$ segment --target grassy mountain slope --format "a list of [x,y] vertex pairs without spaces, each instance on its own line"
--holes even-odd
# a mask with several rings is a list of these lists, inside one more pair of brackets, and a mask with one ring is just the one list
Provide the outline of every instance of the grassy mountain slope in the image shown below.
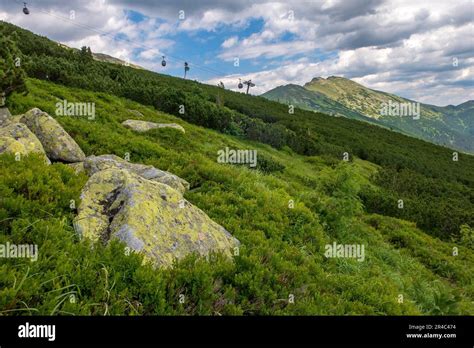
[[366,120],[366,118],[362,114],[355,111],[352,111],[343,105],[319,92],[313,92],[299,85],[289,84],[291,85],[281,86],[277,87],[266,93],[263,96],[269,99],[289,104],[293,104],[293,105],[303,109],[324,112],[328,112],[334,116],[344,116],[355,119]]
[[450,105],[445,107],[427,106],[438,112],[445,114],[446,118],[450,119],[450,124],[456,129],[460,132],[467,132],[471,137],[471,141],[474,134],[474,101],[473,100],[454,106]]
[[[331,99],[338,101],[351,110],[355,110],[368,117],[378,119],[381,117],[380,112],[381,104],[386,103],[390,100],[394,102],[410,102],[409,100],[387,93],[370,89],[363,86],[351,80],[340,77],[332,76],[326,79],[322,78],[315,78],[311,81],[305,84],[303,88],[320,93]],[[431,110],[422,110],[424,117],[431,118],[436,118],[441,116]]]
[[[216,87],[152,72],[96,61],[91,58],[60,47],[56,43],[4,22],[0,28],[7,34],[15,31],[25,68],[29,76],[70,86],[122,96],[179,117],[189,122],[243,138],[268,144],[278,149],[288,147],[296,153],[311,156],[317,155],[332,161],[340,161],[346,152],[352,160],[357,157],[381,166],[378,176],[374,178],[381,190],[365,191],[360,195],[367,210],[415,222],[426,232],[445,240],[459,236],[461,224],[474,225],[474,157],[461,154],[458,161],[453,161],[453,154],[451,150],[359,121],[296,109],[291,115],[287,106],[266,99],[233,92]],[[397,209],[397,203],[401,198],[408,203],[406,209]]]
[[[335,314],[472,314],[474,253],[469,248],[434,238],[416,228],[413,223],[380,215],[365,213],[358,197],[358,191],[372,185],[370,178],[380,168],[366,161],[336,162],[317,156],[301,156],[288,149],[277,150],[271,147],[202,128],[134,102],[109,95],[70,88],[36,80],[28,80],[29,96],[15,95],[8,101],[14,115],[35,106],[54,114],[54,104],[59,99],[78,101],[88,100],[96,103],[97,116],[95,120],[78,117],[56,117],[88,155],[110,153],[122,156],[128,151],[132,161],[151,164],[178,174],[190,182],[192,187],[185,197],[201,208],[242,242],[241,254],[232,263],[217,256],[207,261],[189,257],[171,270],[154,270],[141,263],[139,255],[126,256],[120,244],[91,249],[87,244],[78,241],[72,226],[74,211],[69,208],[70,198],[79,201],[80,190],[87,178],[81,174],[76,176],[71,168],[59,162],[48,167],[32,155],[17,163],[12,156],[1,155],[0,206],[1,243],[38,243],[40,252],[39,260],[4,259],[0,266],[0,314]],[[216,163],[216,152],[224,147],[257,149],[259,158],[278,163],[280,169],[271,173],[263,168],[255,170],[244,167]],[[133,115],[130,110],[141,111],[144,120],[179,123],[186,128],[186,135],[168,128],[139,135],[119,124]],[[324,244],[333,243],[360,243],[366,246],[366,262],[349,259],[328,259],[323,256]],[[185,304],[178,303],[179,294],[186,294]],[[459,256],[452,256],[453,246],[459,247]],[[289,294],[295,295],[295,303],[288,303]],[[400,294],[404,295],[403,303],[397,302]],[[294,208],[289,207],[289,200],[295,200]]]
[[391,102],[402,103],[413,103],[413,101],[391,94],[367,88],[353,81],[344,78],[331,76],[327,78],[316,78],[305,84],[303,88],[296,89],[292,86],[280,86],[261,95],[269,99],[293,104],[306,109],[323,112],[330,112],[335,109],[334,104],[338,106],[336,113],[351,118],[355,118],[387,127],[423,139],[469,152],[474,152],[474,143],[472,139],[474,116],[474,111],[472,107],[472,102],[467,102],[458,106],[440,107],[424,104],[420,104],[420,119],[416,120],[411,117],[406,117],[381,115],[381,105]]

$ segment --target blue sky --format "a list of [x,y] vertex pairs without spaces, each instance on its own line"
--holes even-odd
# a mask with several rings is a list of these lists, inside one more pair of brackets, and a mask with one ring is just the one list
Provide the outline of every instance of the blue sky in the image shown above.
[[[257,85],[250,91],[256,95],[283,84],[293,83],[301,85],[315,77],[342,76],[372,88],[393,93],[423,102],[437,105],[458,104],[474,98],[474,2],[470,0],[447,1],[441,0],[298,0],[290,2],[277,0],[270,1],[246,0],[162,0],[158,1],[138,0],[38,0],[29,2],[31,16],[24,16],[21,12],[22,2],[0,0],[0,18],[72,47],[90,46],[93,51],[108,54],[158,72],[182,77],[184,60],[190,64],[189,78],[213,84],[223,81],[227,88],[236,89],[239,78],[252,80]],[[161,55],[166,55],[167,68],[161,67]],[[239,67],[234,66],[235,58],[239,58]]]
[[[184,61],[188,62],[191,68],[188,74],[188,78],[206,81],[224,76],[235,75],[251,78],[252,74],[267,68],[280,66],[281,59],[270,59],[263,56],[256,59],[240,59],[238,55],[225,59],[218,57],[222,52],[222,45],[229,38],[246,38],[263,30],[265,23],[262,18],[250,18],[244,25],[237,27],[233,25],[222,23],[211,31],[200,29],[193,31],[178,31],[169,33],[163,37],[174,41],[173,46],[168,48],[153,47],[146,45],[136,48],[130,58],[132,62],[141,62],[139,52],[151,48],[155,48],[159,50],[167,62],[167,68],[157,68],[153,65],[153,70],[176,76],[182,77],[184,73]],[[151,19],[134,11],[127,11],[127,18],[134,23],[146,22]],[[323,54],[318,50],[314,50],[310,57],[315,60],[325,60],[329,54]],[[278,40],[286,42],[294,40],[294,34],[286,32]],[[305,54],[294,54],[292,58],[303,58]],[[238,66],[234,60],[238,58]],[[236,85],[239,78],[235,78]]]

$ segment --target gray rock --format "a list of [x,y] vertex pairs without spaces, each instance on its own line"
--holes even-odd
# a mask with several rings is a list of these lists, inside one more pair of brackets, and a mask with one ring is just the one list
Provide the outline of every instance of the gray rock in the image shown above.
[[90,156],[85,159],[84,163],[84,167],[88,175],[92,175],[102,170],[113,167],[115,168],[124,169],[136,174],[146,179],[159,182],[167,185],[175,189],[182,194],[187,190],[189,190],[190,185],[187,181],[169,172],[158,169],[150,165],[131,163],[115,155],[103,155],[99,156]]
[[132,250],[143,253],[146,259],[160,267],[171,267],[175,259],[180,259],[192,253],[205,256],[214,251],[232,257],[233,248],[238,247],[240,243],[224,228],[212,220],[201,210],[185,200],[179,192],[167,185],[154,181],[148,180],[128,170],[112,167],[95,173],[91,176],[83,189],[81,196],[81,203],[78,208],[78,215],[74,223],[77,232],[81,237],[94,241],[101,241],[107,243],[112,239],[117,239],[123,242]]
[[144,132],[148,131],[152,129],[163,128],[171,128],[176,129],[184,133],[185,133],[185,131],[183,127],[175,123],[157,123],[138,120],[127,120],[121,123],[123,125],[128,128],[138,132]]
[[31,131],[36,135],[42,144],[49,158],[55,160],[67,162],[82,162],[85,158],[85,154],[79,146],[74,140],[62,127],[56,120],[46,113],[36,108],[34,108],[26,113],[21,117],[20,121],[26,124]]
[[19,153],[22,155],[27,155],[31,153],[38,153],[44,156],[46,163],[51,163],[48,158],[42,145],[38,138],[31,132],[25,124],[19,123],[8,123],[0,128],[0,153]]

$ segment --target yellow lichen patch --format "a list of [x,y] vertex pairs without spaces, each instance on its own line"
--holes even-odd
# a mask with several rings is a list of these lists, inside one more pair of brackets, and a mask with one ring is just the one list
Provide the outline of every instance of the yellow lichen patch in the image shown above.
[[190,186],[187,181],[171,173],[156,168],[152,166],[129,162],[115,155],[103,155],[99,156],[88,156],[84,162],[84,169],[91,175],[99,171],[111,168],[123,169],[136,174],[146,179],[162,183],[172,187],[183,194]]
[[121,185],[120,176],[111,171],[103,171],[92,177],[86,184],[81,195],[81,203],[78,216],[75,221],[75,225],[79,234],[83,237],[96,241],[104,237],[104,233],[106,233],[109,223],[109,218],[106,210],[109,196],[113,190]]
[[28,153],[24,145],[20,142],[12,138],[0,136],[0,153],[14,153],[12,154],[19,153],[24,154],[24,155]]
[[[179,192],[167,185],[146,179],[128,171],[110,167],[91,176],[83,191],[81,204],[78,217],[82,235],[93,240],[108,240],[113,237],[123,241],[133,250],[143,252],[146,258],[152,261],[159,266],[167,267],[171,266],[174,260],[182,258],[191,253],[206,255],[212,251],[220,251],[231,257],[230,249],[240,244],[224,228],[213,221],[203,211],[184,200]],[[79,221],[90,221],[83,224]]]
[[[31,153],[39,153],[43,155],[47,163],[50,163],[49,159],[48,159],[41,143],[34,134],[30,131],[26,125],[19,123],[10,123],[5,126],[0,128],[0,135],[3,139],[2,152],[20,153],[25,155]],[[7,138],[11,140],[6,141]]]

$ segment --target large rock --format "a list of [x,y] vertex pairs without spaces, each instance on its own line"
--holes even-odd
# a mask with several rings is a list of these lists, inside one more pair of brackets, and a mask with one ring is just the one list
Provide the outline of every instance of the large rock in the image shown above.
[[38,139],[28,128],[25,124],[19,123],[8,123],[0,128],[0,153],[8,152],[11,153],[18,153],[25,155],[32,153],[38,153],[43,155],[48,165],[50,162],[41,143]]
[[90,156],[85,159],[84,164],[84,168],[89,175],[93,175],[99,171],[109,168],[115,168],[124,169],[136,174],[146,179],[159,182],[170,186],[178,191],[182,194],[187,190],[189,190],[190,185],[187,181],[169,172],[158,169],[150,165],[147,165],[131,163],[115,155],[102,155],[100,156]]
[[148,131],[152,129],[161,128],[173,128],[179,130],[184,133],[186,133],[185,132],[184,128],[180,125],[173,123],[169,123],[167,124],[150,122],[138,120],[127,120],[123,122],[122,121],[122,125],[135,131],[140,132],[144,132]]
[[133,250],[142,252],[146,258],[161,267],[170,267],[175,259],[180,259],[191,253],[196,253],[200,255],[207,255],[212,251],[220,251],[230,257],[234,248],[239,245],[238,240],[231,236],[229,232],[209,218],[204,212],[184,199],[180,193],[169,186],[155,181],[151,181],[126,170],[114,168],[111,168],[98,172],[91,176],[83,189],[81,196],[82,201],[78,209],[78,215],[75,221],[76,230],[81,237],[94,241],[101,241],[106,243],[112,239],[117,239],[122,241]]
[[56,120],[46,113],[36,108],[34,108],[22,116],[20,120],[21,122],[26,124],[31,131],[36,135],[41,142],[49,158],[53,160],[68,162],[79,162],[85,160],[85,154],[74,140],[61,126]]

